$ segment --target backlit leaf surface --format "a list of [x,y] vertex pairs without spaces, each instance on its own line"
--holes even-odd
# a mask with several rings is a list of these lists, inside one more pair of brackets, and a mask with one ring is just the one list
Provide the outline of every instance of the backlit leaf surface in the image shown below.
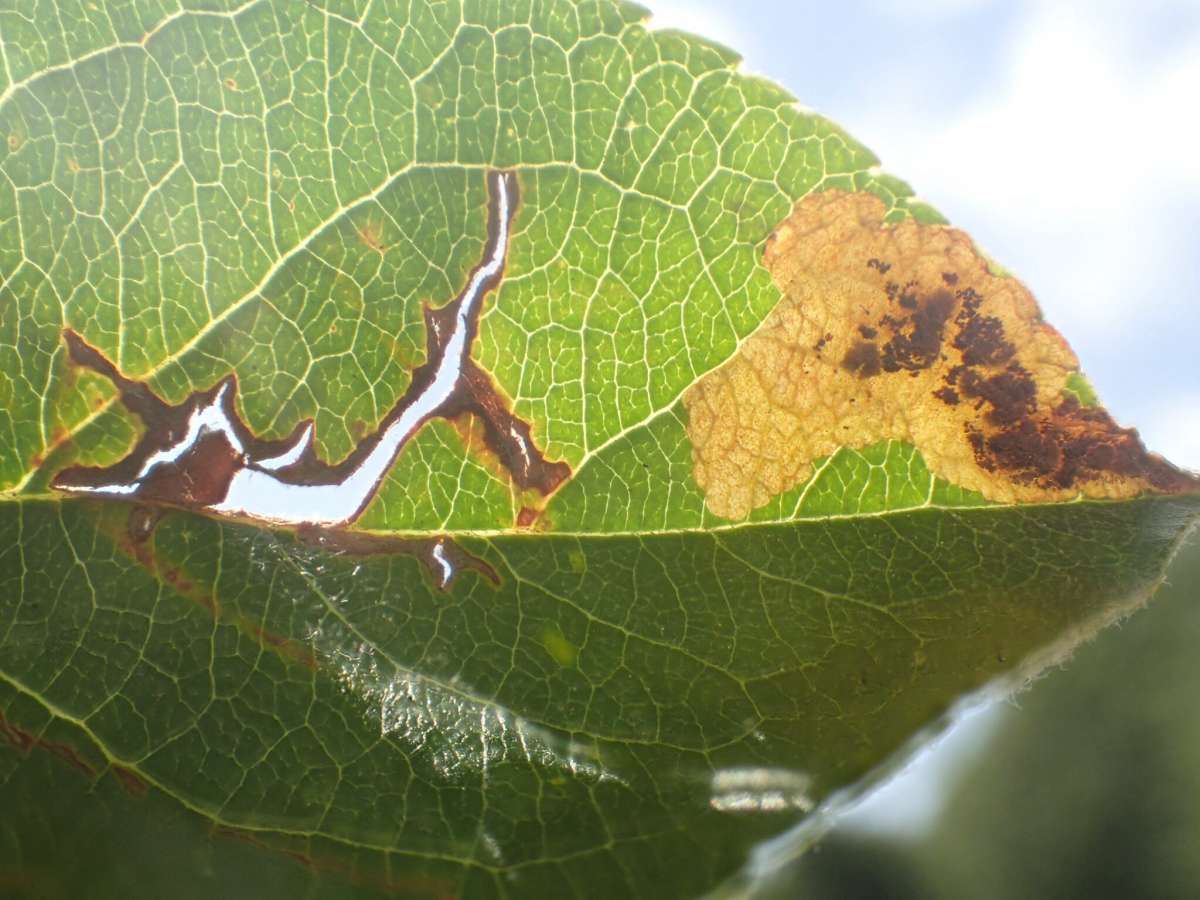
[[[1042,661],[1149,595],[1199,506],[1186,477],[1157,474],[1110,499],[1008,505],[941,475],[903,433],[819,454],[793,483],[724,507],[697,477],[697,392],[754,356],[757,330],[786,301],[762,258],[769,237],[798,202],[821,193],[876,197],[881,228],[942,221],[835,124],[799,109],[781,88],[738,72],[733,52],[685,35],[647,32],[640,7],[606,2],[128,2],[0,4],[0,738],[0,886],[21,896],[672,896],[695,896],[738,870],[752,845],[793,825],[832,791],[855,784],[965,693]],[[256,437],[279,440],[312,418],[317,457],[340,461],[398,404],[428,352],[425,307],[440,308],[460,293],[487,243],[488,172],[515,172],[521,191],[503,278],[486,300],[470,354],[547,459],[569,465],[571,476],[548,495],[517,485],[469,415],[431,419],[407,443],[352,532],[453,548],[466,560],[445,591],[426,552],[363,552],[278,529],[177,511],[140,535],[127,504],[67,498],[50,483],[66,466],[110,466],[127,454],[143,427],[105,378],[70,362],[66,328],[169,404],[236,374],[238,413]],[[821,349],[792,343],[781,357],[808,360]],[[1062,396],[1089,393],[1073,371]]]

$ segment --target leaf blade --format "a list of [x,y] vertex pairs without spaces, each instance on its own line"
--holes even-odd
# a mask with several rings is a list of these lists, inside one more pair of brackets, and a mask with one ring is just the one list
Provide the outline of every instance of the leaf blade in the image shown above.
[[[40,35],[0,10],[0,174],[0,681],[2,794],[23,809],[43,786],[64,798],[53,814],[17,825],[2,858],[37,879],[46,867],[20,849],[29,834],[67,835],[103,872],[74,868],[70,885],[124,896],[138,864],[74,823],[119,823],[147,836],[163,821],[179,852],[162,856],[198,885],[225,884],[260,865],[297,890],[342,894],[658,894],[668,869],[676,896],[699,893],[737,868],[754,842],[801,819],[811,805],[874,769],[963,693],[1030,666],[1145,598],[1198,509],[1193,496],[1003,508],[934,475],[919,450],[896,437],[814,458],[815,473],[734,523],[705,508],[682,396],[748,346],[783,294],[761,262],[764,243],[801,198],[829,189],[878,196],[884,223],[943,221],[836,124],[798,108],[782,88],[737,72],[735,53],[682,34],[646,31],[641,8],[621,3],[258,3],[213,10],[81,9],[77,32],[39,12]],[[142,433],[104,381],[67,365],[62,329],[71,327],[172,404],[237,373],[240,410],[256,436],[280,439],[311,416],[323,459],[342,459],[396,403],[427,354],[427,308],[456,297],[485,244],[488,170],[515,169],[523,195],[504,281],[482,316],[473,353],[550,458],[568,461],[576,476],[549,499],[516,489],[471,421],[431,422],[407,447],[350,540],[316,548],[287,535],[175,512],[149,533],[123,508],[62,501],[47,485],[65,466],[119,461]],[[459,571],[448,592],[439,590],[437,550],[452,545],[498,571]]]

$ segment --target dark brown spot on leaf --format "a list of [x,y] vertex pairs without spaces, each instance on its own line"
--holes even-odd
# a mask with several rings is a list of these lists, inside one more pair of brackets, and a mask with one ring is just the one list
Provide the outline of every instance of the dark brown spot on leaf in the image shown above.
[[522,489],[534,489],[545,495],[552,493],[571,475],[570,467],[564,462],[549,462],[532,439],[531,425],[513,415],[490,376],[473,361],[469,360],[464,365],[459,389],[446,405],[442,415],[448,418],[467,413],[476,414],[483,421],[485,443],[510,474],[515,484]]
[[110,770],[125,791],[133,797],[142,797],[147,793],[149,785],[132,770],[118,764],[111,764]]
[[984,378],[973,369],[968,368],[958,377],[959,389],[962,395],[990,406],[985,415],[987,422],[997,425],[1009,425],[1032,413],[1035,407],[1036,387],[1031,376],[1017,364],[1012,364],[1004,372]]
[[947,385],[933,392],[933,395],[947,405],[952,406],[957,405],[960,400],[958,393],[952,388]]
[[1032,482],[1042,479],[1056,471],[1061,461],[1058,445],[1051,434],[1047,434],[1030,419],[1026,418],[1009,427],[986,438],[985,448],[997,467],[1010,473],[1018,479]]
[[[932,294],[922,303],[912,294],[913,311],[910,317],[898,319],[889,315],[883,317],[880,324],[889,326],[896,335],[884,345],[881,356],[882,368],[889,373],[904,370],[921,370],[929,368],[937,359],[941,346],[945,324],[952,314],[955,302],[953,295],[942,288]],[[903,297],[900,304],[906,305]]]
[[870,378],[880,374],[882,370],[879,351],[876,344],[866,341],[858,341],[846,352],[841,364],[843,368],[861,378]]
[[1016,347],[1005,339],[1003,323],[995,317],[961,313],[958,318],[959,330],[953,342],[956,349],[961,350],[964,364],[969,366],[986,365],[992,366],[1004,364],[1016,354]]

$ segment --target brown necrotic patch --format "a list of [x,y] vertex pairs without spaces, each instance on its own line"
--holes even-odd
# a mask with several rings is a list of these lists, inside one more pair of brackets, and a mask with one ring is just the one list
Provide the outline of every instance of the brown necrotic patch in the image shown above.
[[883,202],[871,194],[831,191],[806,197],[769,239],[763,260],[783,295],[777,307],[727,364],[703,378],[684,395],[696,478],[713,513],[736,520],[811,476],[813,461],[844,447],[860,448],[888,439],[908,441],[920,450],[933,473],[995,501],[1049,501],[1078,497],[1127,497],[1149,490],[1174,492],[1197,489],[1197,480],[1144,449],[1135,430],[1119,427],[1103,410],[1083,408],[1063,390],[1069,376],[1078,371],[1078,361],[1061,336],[1042,320],[1035,299],[1017,280],[993,273],[963,231],[909,220],[885,226]]

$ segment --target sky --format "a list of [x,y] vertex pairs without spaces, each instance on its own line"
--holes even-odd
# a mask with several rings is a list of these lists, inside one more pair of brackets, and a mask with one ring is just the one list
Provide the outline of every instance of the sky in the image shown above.
[[[1031,288],[1049,321],[1068,338],[1105,405],[1121,424],[1137,426],[1148,446],[1181,465],[1200,471],[1200,60],[1200,0],[841,0],[835,3],[795,0],[642,0],[656,14],[651,26],[679,28],[723,42],[744,55],[743,69],[781,82],[805,106],[832,118],[877,154],[885,170],[899,176]],[[940,808],[943,787],[997,727],[997,708],[971,714],[845,818],[845,826],[911,835],[932,824]]]
[[743,53],[745,69],[782,83],[804,105],[833,119],[880,156],[884,170],[901,177],[1031,288],[1050,322],[1067,336],[1106,406],[1122,424],[1137,426],[1150,448],[1187,467],[1200,470],[1200,152],[1200,0],[841,0],[837,3],[765,0],[643,0],[655,14],[652,26],[681,28],[717,40]]

